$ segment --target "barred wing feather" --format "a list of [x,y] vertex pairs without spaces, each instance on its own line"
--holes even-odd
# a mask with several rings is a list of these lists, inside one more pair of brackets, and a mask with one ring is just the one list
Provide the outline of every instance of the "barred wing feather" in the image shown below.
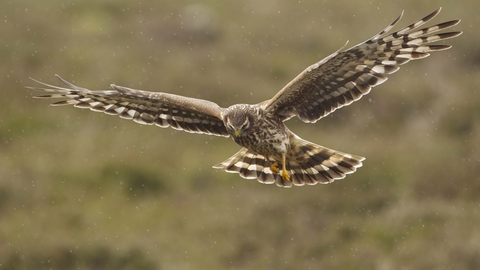
[[38,98],[62,98],[63,100],[50,104],[54,106],[72,105],[78,108],[88,108],[93,111],[99,112],[103,112],[110,115],[117,115],[125,119],[130,119],[140,124],[151,125],[156,125],[162,127],[171,127],[175,129],[195,133],[200,133],[220,136],[229,137],[221,116],[224,109],[212,102],[205,100],[185,97],[177,95],[158,92],[152,92],[137,90],[115,85],[111,85],[113,90],[103,90],[93,91],[76,86],[66,81],[57,75],[60,80],[70,88],[65,88],[47,84],[34,80],[45,87],[29,87],[29,88],[51,93],[35,97]]
[[424,18],[391,34],[387,34],[401,18],[403,13],[382,31],[365,42],[346,50],[341,49],[319,62],[309,67],[288,84],[276,95],[262,105],[265,110],[275,113],[285,120],[295,116],[299,117],[302,121],[313,123],[337,109],[350,104],[370,92],[371,88],[385,82],[390,74],[394,73],[404,64],[412,60],[424,58],[431,52],[449,49],[450,45],[428,45],[431,43],[444,40],[458,36],[462,33],[456,31],[436,34],[436,32],[452,27],[458,24],[461,20],[454,20],[421,29],[419,27],[431,20],[442,10],[438,9]]

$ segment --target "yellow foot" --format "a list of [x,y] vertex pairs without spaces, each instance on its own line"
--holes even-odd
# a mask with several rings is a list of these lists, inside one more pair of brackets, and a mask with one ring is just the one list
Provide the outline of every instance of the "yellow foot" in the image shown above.
[[290,176],[286,170],[282,170],[282,178],[287,181],[290,181]]
[[280,171],[278,167],[277,168],[278,164],[279,163],[275,162],[270,166],[270,170],[275,173],[279,173]]

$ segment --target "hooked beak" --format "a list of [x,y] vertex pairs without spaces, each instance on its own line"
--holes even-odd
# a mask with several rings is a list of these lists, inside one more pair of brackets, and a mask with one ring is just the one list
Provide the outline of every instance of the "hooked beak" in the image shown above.
[[238,137],[241,135],[241,132],[237,130],[235,132],[235,136]]

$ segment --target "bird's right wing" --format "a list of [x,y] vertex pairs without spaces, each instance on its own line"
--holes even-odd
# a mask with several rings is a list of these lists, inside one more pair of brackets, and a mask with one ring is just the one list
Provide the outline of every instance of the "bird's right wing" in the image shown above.
[[178,130],[183,130],[188,132],[230,137],[224,125],[222,118],[222,113],[225,109],[220,107],[215,103],[209,101],[160,92],[152,92],[137,90],[111,84],[112,90],[103,90],[93,91],[73,85],[57,75],[58,79],[70,88],[59,87],[31,79],[43,85],[45,87],[27,87],[31,89],[43,91],[50,93],[44,95],[36,96],[36,98],[61,98],[65,99],[51,104],[53,106],[72,105],[78,108],[88,108],[93,111],[99,112],[103,112],[110,115],[117,115],[125,119],[129,119],[141,124],[152,125],[154,124],[161,127],[171,127]]

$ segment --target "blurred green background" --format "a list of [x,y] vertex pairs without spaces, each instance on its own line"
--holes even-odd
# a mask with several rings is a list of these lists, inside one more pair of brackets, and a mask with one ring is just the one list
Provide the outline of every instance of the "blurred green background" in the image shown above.
[[[284,0],[204,1],[48,0],[0,1],[0,269],[480,269],[480,72],[479,1],[405,1],[395,4],[389,1],[290,1]],[[338,49],[348,40],[350,47],[373,36],[405,10],[405,15],[399,25],[403,27],[440,7],[444,8],[435,23],[459,18],[464,21],[454,29],[464,31],[463,36],[446,42],[454,47],[448,51],[436,53],[427,59],[409,63],[365,98],[310,126],[294,119],[287,123],[291,130],[307,140],[338,150],[367,157],[363,167],[354,174],[332,184],[284,189],[214,170],[211,166],[229,157],[240,148],[229,139],[140,125],[119,118],[70,107],[48,107],[49,101],[32,99],[33,93],[23,87],[36,85],[29,77],[60,86],[54,73],[88,89],[106,89],[110,83],[152,91],[162,91],[212,100],[223,106],[239,103],[255,103],[268,99],[305,68]]]

